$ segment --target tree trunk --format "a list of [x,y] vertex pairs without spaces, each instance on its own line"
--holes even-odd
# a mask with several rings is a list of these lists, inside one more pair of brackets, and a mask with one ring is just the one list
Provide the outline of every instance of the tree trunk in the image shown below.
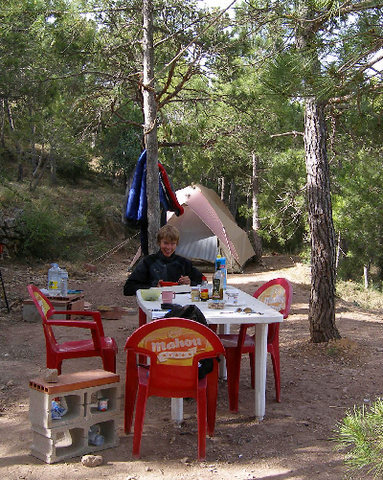
[[237,213],[237,206],[236,191],[236,187],[234,179],[231,179],[230,185],[229,198],[229,209],[233,216],[236,217]]
[[220,198],[224,203],[225,197],[225,177],[223,176],[218,178],[218,190],[220,197]]
[[1,107],[0,116],[0,144],[5,150],[5,104],[5,100],[3,99],[1,99],[1,104],[0,102]]
[[159,183],[158,158],[157,119],[157,107],[154,86],[154,57],[153,34],[153,6],[151,0],[143,0],[143,82],[142,87],[144,119],[144,140],[147,152],[147,172],[146,183],[147,205],[148,235],[148,250],[149,254],[154,253],[158,248],[156,238],[160,225]]
[[252,241],[253,247],[255,251],[256,259],[260,260],[262,256],[262,245],[261,240],[258,234],[258,231],[260,227],[259,216],[259,208],[258,201],[259,187],[258,164],[258,159],[255,153],[253,151],[252,156]]
[[364,265],[364,288],[367,289],[368,289],[369,281],[369,265]]
[[340,337],[335,321],[335,239],[332,216],[329,169],[326,148],[326,131],[324,115],[324,105],[318,102],[313,97],[306,100],[305,111],[305,128],[304,137],[306,164],[307,182],[308,213],[311,237],[311,285],[309,309],[309,317],[311,340],[317,343]]
[[45,168],[48,162],[48,155],[45,154],[43,148],[41,151],[41,155],[39,160],[37,166],[32,175],[32,179],[30,183],[29,190],[31,191],[35,191],[43,176]]
[[341,238],[341,233],[339,232],[338,236],[338,240],[336,254],[335,272],[335,275],[337,275],[339,262],[341,247],[340,248]]
[[16,148],[16,152],[18,164],[18,174],[17,181],[22,183],[23,179],[23,150],[19,141],[17,138],[14,120],[12,111],[10,106],[7,100],[5,98],[4,102],[4,106],[8,120],[9,126],[13,136],[14,136],[14,140]]
[[51,186],[56,186],[57,184],[57,171],[56,158],[54,154],[55,153],[51,151],[49,154],[50,172],[50,182]]

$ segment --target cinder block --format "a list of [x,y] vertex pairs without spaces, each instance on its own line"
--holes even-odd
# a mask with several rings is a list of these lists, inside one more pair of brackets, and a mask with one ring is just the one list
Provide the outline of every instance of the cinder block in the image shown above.
[[32,455],[48,463],[54,463],[65,459],[83,455],[87,450],[88,447],[85,436],[84,428],[76,428],[67,429],[67,428],[48,429],[48,435],[43,435],[34,430],[33,433],[33,442],[31,450]]
[[[121,407],[121,389],[118,375],[100,370],[84,372],[77,372],[73,374],[60,375],[58,383],[50,384],[40,379],[30,380],[30,417],[33,433],[32,455],[48,463],[54,463],[62,460],[113,447],[119,445],[116,423]],[[52,418],[51,409],[52,400],[61,399],[68,411],[64,416],[57,420]],[[89,444],[88,433],[91,426],[95,424],[99,425],[100,433],[104,438],[103,444],[99,446]],[[98,398],[108,398],[108,409],[100,412],[97,407]]]
[[[96,446],[89,443],[88,434],[86,440],[87,446],[84,453],[90,453],[114,447],[119,445],[119,439],[117,431],[116,420],[112,418],[106,421],[95,422],[100,426],[100,433],[104,438],[104,443],[100,446]],[[89,428],[96,423],[89,422],[86,432],[89,432]]]
[[[120,411],[121,407],[121,393],[120,382],[116,382],[115,384],[107,385],[102,388],[98,387],[90,388],[87,391],[85,399],[85,416],[88,420],[95,421],[101,420],[105,418],[105,414],[109,412],[114,415]],[[101,399],[107,399],[107,411],[100,411],[98,408],[98,401]]]
[[[51,428],[55,428],[65,426],[69,427],[77,424],[79,419],[83,419],[85,415],[85,395],[86,389],[83,389],[71,392],[67,394],[53,395],[55,394],[48,395],[43,392],[30,389],[30,400],[29,417],[33,428],[42,432],[44,429]],[[61,400],[63,404],[67,409],[67,413],[59,419],[52,418],[51,409],[52,401],[56,399]]]

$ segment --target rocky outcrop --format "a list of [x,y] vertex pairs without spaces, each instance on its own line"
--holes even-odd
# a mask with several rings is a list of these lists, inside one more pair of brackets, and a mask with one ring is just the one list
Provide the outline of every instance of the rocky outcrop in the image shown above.
[[0,211],[0,242],[3,246],[3,255],[11,255],[17,252],[19,249],[23,239],[23,235],[22,231],[20,227],[20,218],[22,213],[22,209],[15,209],[4,211]]

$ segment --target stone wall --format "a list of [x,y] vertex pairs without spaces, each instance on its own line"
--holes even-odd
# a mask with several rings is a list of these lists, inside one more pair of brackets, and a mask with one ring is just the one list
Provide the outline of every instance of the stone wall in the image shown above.
[[22,242],[23,235],[20,229],[20,224],[19,220],[22,213],[22,209],[13,209],[6,212],[0,210],[0,242],[3,246],[3,254],[10,256],[18,251],[20,246]]

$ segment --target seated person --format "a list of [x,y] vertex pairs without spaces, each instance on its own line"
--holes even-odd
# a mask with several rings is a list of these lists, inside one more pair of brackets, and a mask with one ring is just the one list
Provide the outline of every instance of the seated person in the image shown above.
[[203,274],[193,266],[191,261],[174,253],[179,241],[179,232],[174,226],[168,225],[164,225],[159,231],[157,235],[157,241],[159,245],[159,252],[143,257],[128,278],[124,286],[124,295],[129,296],[134,295],[138,289],[142,289],[159,286],[160,281],[168,281],[186,285],[196,285],[201,283]]

